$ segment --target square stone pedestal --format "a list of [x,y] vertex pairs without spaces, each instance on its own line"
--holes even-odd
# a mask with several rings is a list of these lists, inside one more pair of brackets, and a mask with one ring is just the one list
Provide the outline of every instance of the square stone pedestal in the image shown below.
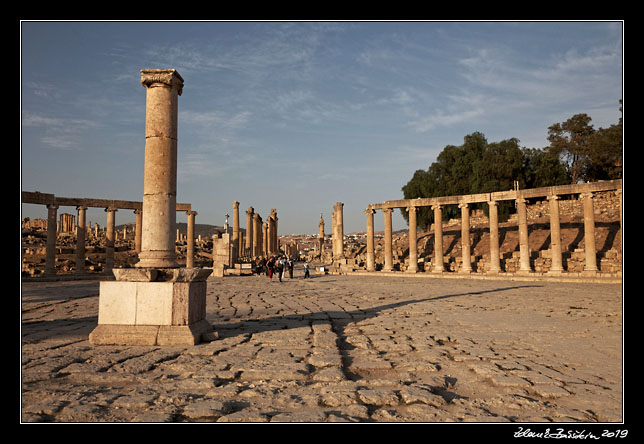
[[218,337],[205,317],[206,311],[206,279],[213,271],[209,269],[193,268],[159,269],[134,268],[132,269],[113,269],[117,281],[104,281],[100,283],[98,326],[89,334],[89,340],[92,345],[194,345],[204,340],[212,340]]

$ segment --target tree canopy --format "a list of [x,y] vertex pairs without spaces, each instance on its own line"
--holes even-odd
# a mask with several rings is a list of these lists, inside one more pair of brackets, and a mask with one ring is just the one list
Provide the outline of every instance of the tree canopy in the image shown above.
[[[459,146],[449,145],[444,148],[427,170],[416,170],[410,180],[401,188],[405,199],[436,197],[483,193],[513,189],[517,180],[520,189],[577,183],[581,180],[590,181],[621,178],[622,170],[622,120],[606,129],[593,130],[589,115],[577,114],[564,122],[554,124],[548,128],[549,146],[542,149],[519,147],[519,140],[515,138],[489,143],[483,134],[478,132],[465,136],[463,144]],[[426,230],[433,221],[433,211],[429,208],[422,207],[417,214],[417,224]],[[513,210],[512,202],[500,202],[499,215],[502,219]],[[443,217],[447,219],[458,215],[460,211],[455,205],[448,205],[443,212]],[[477,205],[487,212],[487,203]],[[402,209],[403,217],[408,221],[407,211]]]

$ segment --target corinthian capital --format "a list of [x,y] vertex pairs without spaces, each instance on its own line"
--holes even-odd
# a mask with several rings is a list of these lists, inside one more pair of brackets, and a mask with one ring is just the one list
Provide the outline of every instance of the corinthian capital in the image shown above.
[[144,87],[148,88],[155,84],[162,84],[172,88],[172,87],[176,87],[179,95],[181,95],[184,83],[183,79],[175,69],[143,69],[141,72],[141,83]]

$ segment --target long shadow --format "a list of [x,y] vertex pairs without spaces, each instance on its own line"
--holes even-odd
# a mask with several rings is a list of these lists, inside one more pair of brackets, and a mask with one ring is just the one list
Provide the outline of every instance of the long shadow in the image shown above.
[[422,302],[435,301],[459,297],[506,291],[523,288],[543,287],[541,285],[521,285],[494,289],[444,295],[427,298],[410,300],[376,306],[369,308],[346,311],[335,310],[298,314],[282,315],[259,319],[249,319],[230,324],[218,324],[210,320],[221,339],[244,334],[249,334],[310,326],[313,322],[330,321],[334,327],[340,327],[349,323],[361,321],[379,316],[384,311]]

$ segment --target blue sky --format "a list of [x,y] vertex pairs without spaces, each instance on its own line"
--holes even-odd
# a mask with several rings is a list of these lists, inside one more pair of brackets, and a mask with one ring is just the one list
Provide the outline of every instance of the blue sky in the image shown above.
[[[140,83],[140,69],[175,68],[186,81],[179,103],[178,164],[178,202],[189,202],[198,213],[196,222],[222,226],[234,200],[240,201],[242,227],[248,205],[266,219],[272,207],[278,210],[279,234],[316,233],[320,212],[330,233],[333,203],[344,202],[344,232],[364,231],[366,205],[403,197],[401,189],[417,169],[427,169],[446,145],[462,145],[464,136],[479,130],[490,143],[516,137],[522,147],[541,148],[547,145],[547,127],[579,113],[589,114],[596,129],[619,121],[619,101],[623,96],[623,22],[71,22],[25,21],[21,23],[21,189],[72,197],[141,200],[143,194],[145,90]],[[46,218],[45,207],[23,204],[21,217]],[[105,226],[106,212],[89,209],[87,219]],[[132,211],[118,211],[116,224],[135,221]],[[395,211],[393,229],[407,228],[403,218]],[[377,231],[384,226],[381,212],[374,218]],[[75,213],[75,207],[62,207],[57,211]],[[177,222],[185,222],[188,216],[177,212]]]

